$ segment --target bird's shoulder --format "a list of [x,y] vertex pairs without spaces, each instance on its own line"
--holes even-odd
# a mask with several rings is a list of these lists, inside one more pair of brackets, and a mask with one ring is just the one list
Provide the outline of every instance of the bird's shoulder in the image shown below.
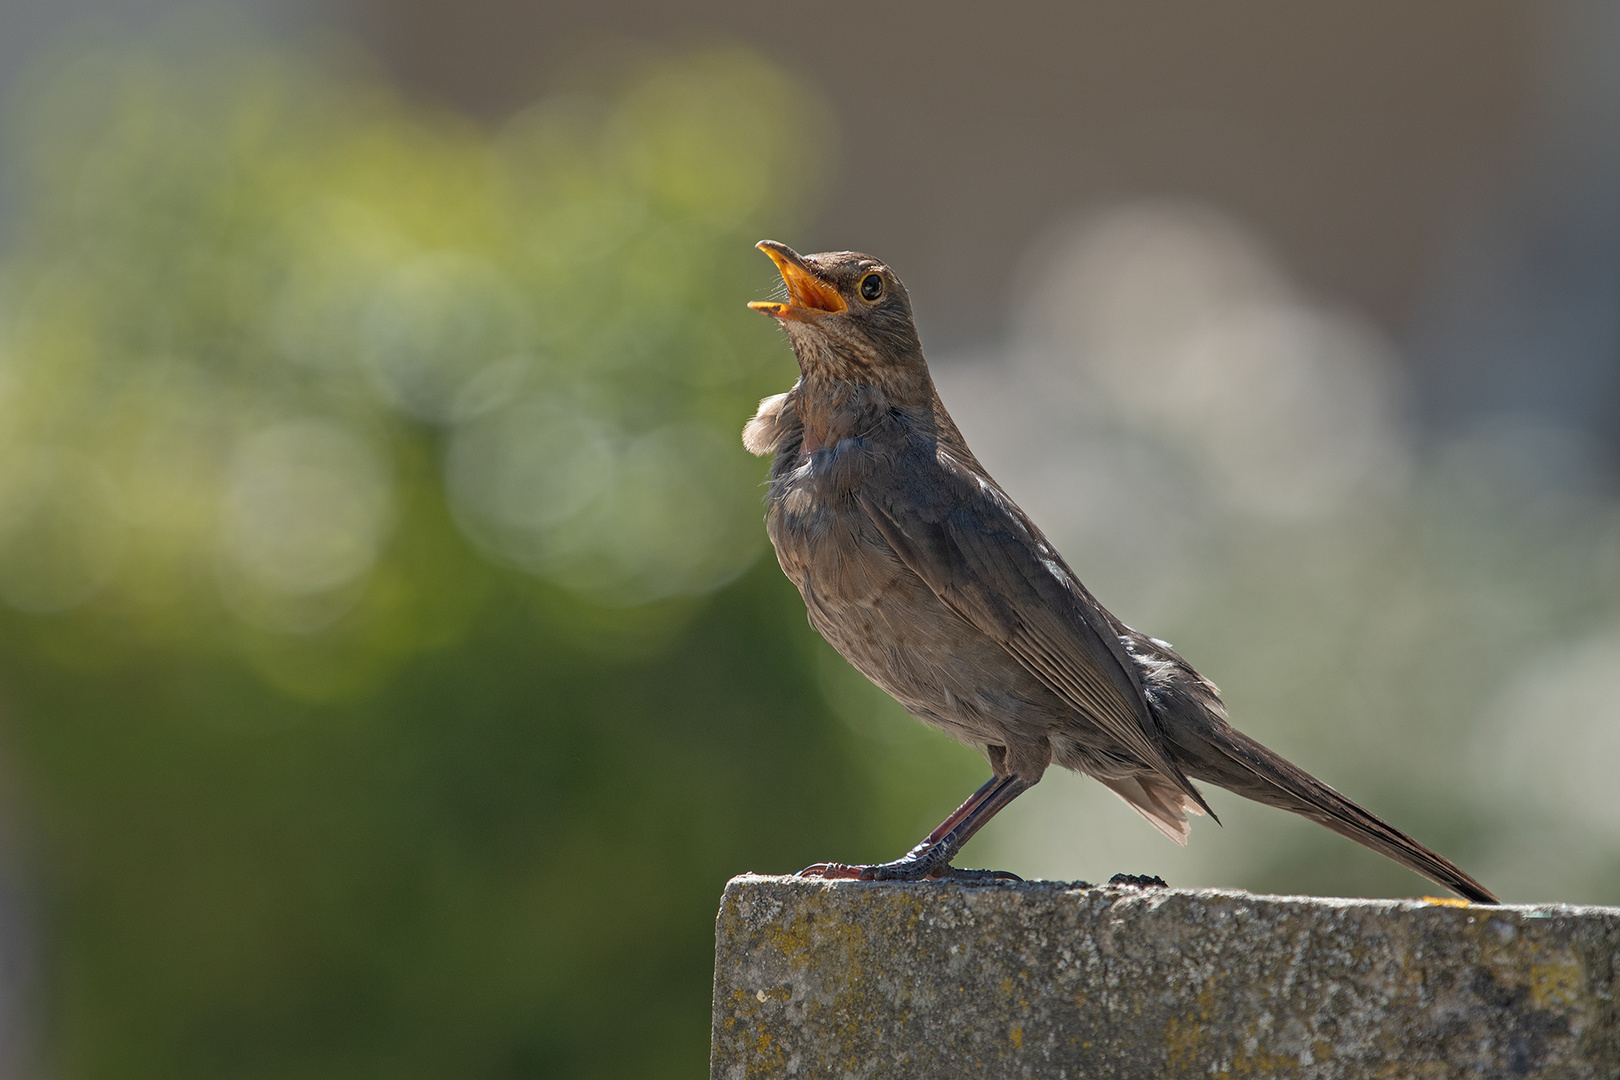
[[955,431],[934,429],[900,421],[887,458],[892,462],[892,480],[879,495],[891,508],[930,523],[951,522],[957,526],[989,530],[1018,548],[1043,555],[1053,553],[1037,526],[983,466]]

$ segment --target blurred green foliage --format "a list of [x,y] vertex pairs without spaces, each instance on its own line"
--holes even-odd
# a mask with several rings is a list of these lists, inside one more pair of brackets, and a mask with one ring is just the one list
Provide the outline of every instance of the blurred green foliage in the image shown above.
[[[736,439],[757,398],[787,386],[794,369],[772,326],[743,308],[774,280],[751,242],[790,230],[815,190],[828,133],[816,96],[747,52],[725,50],[627,63],[612,85],[552,95],[494,131],[394,96],[381,82],[214,40],[178,48],[74,53],[33,86],[9,155],[24,174],[23,226],[0,271],[0,666],[5,745],[43,901],[45,1064],[59,1077],[693,1076],[704,1069],[714,904],[727,876],[834,857],[891,856],[949,796],[873,822],[875,778],[850,766],[863,740],[827,706],[827,652],[806,627],[801,603],[765,554],[757,464]],[[959,749],[939,783],[979,772]]]

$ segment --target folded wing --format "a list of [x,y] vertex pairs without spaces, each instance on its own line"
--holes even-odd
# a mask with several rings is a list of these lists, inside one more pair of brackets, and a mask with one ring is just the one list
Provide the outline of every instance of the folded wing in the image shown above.
[[868,485],[857,496],[864,511],[899,558],[952,610],[998,643],[1064,701],[1098,727],[1122,753],[1161,775],[1208,813],[1206,801],[1165,754],[1138,678],[1108,617],[1046,540],[1005,493],[942,449],[906,472],[912,482],[886,486]]

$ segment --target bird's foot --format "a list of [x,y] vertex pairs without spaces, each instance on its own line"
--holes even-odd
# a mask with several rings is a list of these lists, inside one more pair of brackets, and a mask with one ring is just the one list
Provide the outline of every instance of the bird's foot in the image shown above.
[[835,862],[824,862],[811,865],[798,872],[795,876],[831,880],[861,880],[864,872],[872,869],[871,867],[851,865]]
[[929,880],[950,880],[966,883],[1023,882],[1023,878],[1010,872],[984,869],[965,869],[948,866],[942,871],[929,876]]
[[956,868],[943,861],[923,856],[910,855],[890,863],[866,865],[854,865],[832,862],[814,864],[798,872],[796,876],[829,880],[897,881],[946,880],[962,882],[1023,881],[1017,875],[1003,871]]
[[1160,877],[1153,875],[1137,875],[1118,873],[1109,879],[1107,884],[1111,886],[1124,886],[1136,888],[1156,887],[1161,888],[1169,888],[1168,884]]

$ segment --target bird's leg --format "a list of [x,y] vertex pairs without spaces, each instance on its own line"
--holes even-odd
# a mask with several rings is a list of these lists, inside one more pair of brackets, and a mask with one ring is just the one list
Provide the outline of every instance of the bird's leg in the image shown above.
[[1033,782],[1017,776],[994,776],[905,856],[889,863],[869,865],[851,865],[839,863],[817,863],[799,872],[799,876],[839,879],[916,881],[925,879],[982,880],[1020,880],[1016,875],[999,871],[957,869],[948,864],[964,844],[998,812],[1020,794],[1033,786]]

